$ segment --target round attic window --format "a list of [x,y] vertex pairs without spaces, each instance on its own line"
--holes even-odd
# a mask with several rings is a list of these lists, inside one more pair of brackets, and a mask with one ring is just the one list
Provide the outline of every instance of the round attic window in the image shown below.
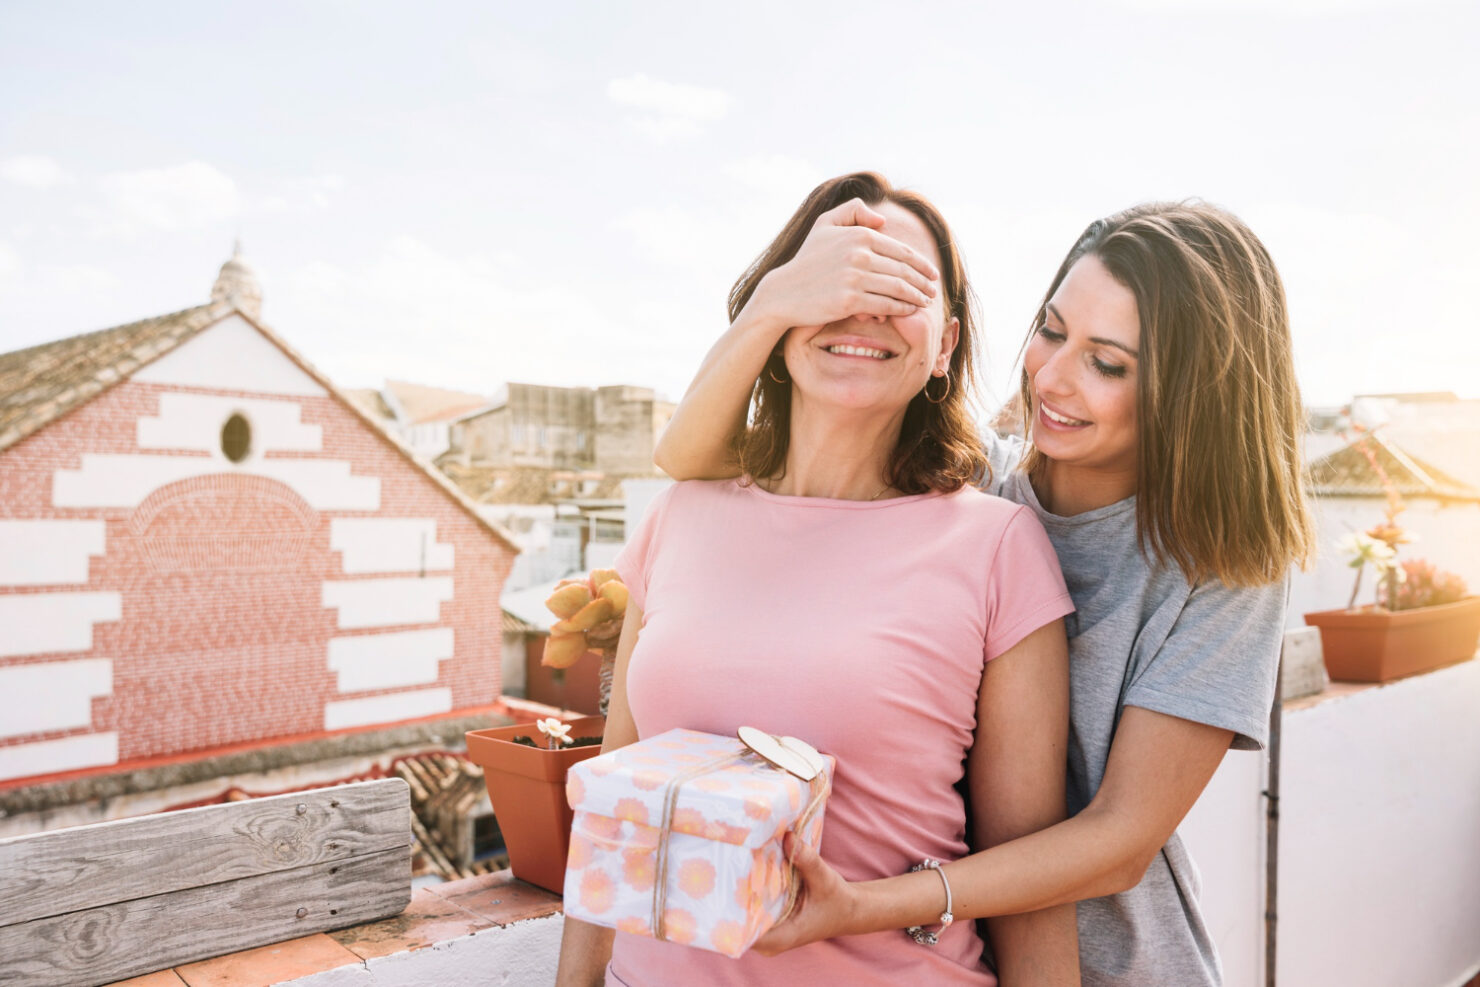
[[221,448],[227,459],[234,463],[240,463],[249,455],[251,446],[251,428],[246,419],[239,413],[234,413],[226,420],[221,432]]

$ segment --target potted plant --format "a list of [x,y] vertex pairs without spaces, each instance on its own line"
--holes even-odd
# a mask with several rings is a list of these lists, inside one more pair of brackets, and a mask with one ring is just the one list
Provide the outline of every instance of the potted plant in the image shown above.
[[467,757],[482,768],[492,807],[502,833],[514,876],[558,894],[562,891],[572,812],[566,802],[565,783],[568,767],[599,753],[605,717],[595,716],[565,722],[552,718],[529,723],[467,732]]
[[[565,795],[566,772],[571,765],[599,753],[605,716],[593,716],[566,722],[553,718],[466,733],[468,758],[483,768],[486,787],[516,877],[559,894],[562,890],[573,814]],[[611,570],[598,570],[587,579],[562,581],[546,603],[561,620],[552,626],[552,638],[546,646],[543,663],[558,668],[568,667],[592,649],[600,649],[603,661],[600,708],[604,713],[611,688],[608,667],[614,659],[614,647],[626,601],[626,588]]]
[[[1411,541],[1397,517],[1405,508],[1403,500],[1365,438],[1357,444],[1383,485],[1388,501],[1383,521],[1365,532],[1348,534],[1338,545],[1351,558],[1350,565],[1357,572],[1346,608],[1304,614],[1306,623],[1320,629],[1325,664],[1332,680],[1384,682],[1472,658],[1480,641],[1480,597],[1469,596],[1463,580],[1421,559],[1398,562],[1398,547]],[[1358,608],[1356,603],[1366,567],[1371,566],[1378,577],[1374,604]]]

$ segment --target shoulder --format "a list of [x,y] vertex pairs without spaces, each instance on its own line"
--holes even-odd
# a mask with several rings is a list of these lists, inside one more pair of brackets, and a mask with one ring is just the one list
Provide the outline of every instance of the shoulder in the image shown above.
[[1013,501],[972,488],[963,489],[940,499],[954,513],[947,519],[954,541],[965,550],[975,551],[990,571],[1026,565],[1036,559],[1053,560],[1053,572],[1058,572],[1056,555],[1043,525],[1031,509]]
[[750,499],[736,478],[721,480],[686,480],[673,482],[655,494],[643,509],[643,515],[653,517],[659,521],[689,516],[723,508],[726,504],[742,503]]
[[960,523],[973,526],[979,533],[996,532],[1001,533],[1014,526],[1026,523],[1036,527],[1041,527],[1031,511],[1022,505],[996,494],[971,486],[964,486],[958,490],[934,499],[931,503],[938,512],[951,514]]

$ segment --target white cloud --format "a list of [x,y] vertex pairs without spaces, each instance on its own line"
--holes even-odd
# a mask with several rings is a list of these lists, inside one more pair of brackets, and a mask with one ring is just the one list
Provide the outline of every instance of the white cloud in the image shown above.
[[267,291],[270,320],[337,382],[347,386],[371,385],[389,376],[486,393],[506,379],[582,386],[610,382],[643,371],[644,351],[630,342],[641,337],[636,328],[615,315],[604,298],[591,298],[556,274],[541,274],[486,254],[455,256],[412,236],[399,236],[386,241],[368,263],[356,267],[320,261],[291,272],[280,292]]
[[665,82],[640,73],[628,77],[609,81],[606,91],[609,101],[637,112],[627,118],[630,125],[655,140],[663,141],[675,138],[695,136],[701,132],[704,125],[722,119],[734,101],[729,95],[721,91],[684,84]]
[[52,187],[70,182],[71,178],[54,159],[40,155],[17,155],[0,162],[0,177],[15,184],[27,187],[41,189]]
[[290,212],[310,206],[320,209],[327,209],[332,203],[333,197],[345,189],[345,181],[342,175],[330,173],[321,175],[294,178],[275,183],[272,191],[250,201],[247,211],[272,214]]
[[764,194],[784,196],[798,205],[808,192],[822,181],[823,176],[818,169],[805,160],[778,154],[750,156],[727,164],[721,169],[724,175],[750,189]]
[[95,232],[127,236],[150,230],[174,232],[204,227],[237,216],[241,208],[241,198],[235,182],[227,175],[204,162],[192,161],[180,165],[107,175],[98,183],[106,204],[103,212],[96,217]]
[[1119,6],[1142,12],[1157,13],[1192,13],[1221,12],[1275,14],[1312,17],[1359,13],[1387,9],[1404,10],[1443,2],[1443,0],[1117,0]]
[[19,253],[8,243],[0,242],[0,284],[9,281],[19,273],[21,264]]

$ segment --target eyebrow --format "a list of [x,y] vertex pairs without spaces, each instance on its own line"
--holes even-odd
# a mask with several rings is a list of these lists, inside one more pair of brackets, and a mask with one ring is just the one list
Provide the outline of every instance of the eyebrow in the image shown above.
[[[1139,360],[1139,354],[1137,350],[1118,341],[1103,337],[1090,337],[1090,342],[1118,349]],[[1045,308],[1062,324],[1067,324],[1061,313],[1049,302]]]

